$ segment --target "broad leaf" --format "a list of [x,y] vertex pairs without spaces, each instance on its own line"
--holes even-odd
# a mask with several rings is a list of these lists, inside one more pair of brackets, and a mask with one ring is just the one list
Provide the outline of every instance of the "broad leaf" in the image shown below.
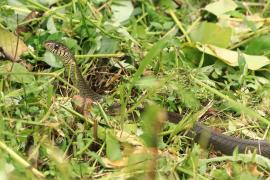
[[225,26],[229,28],[230,27],[233,31],[231,39],[231,43],[234,44],[240,42],[247,37],[246,36],[245,34],[249,33],[252,31],[256,31],[256,29],[260,29],[265,23],[267,20],[256,14],[252,14],[254,15],[242,15],[241,17],[237,18],[220,17],[219,20],[218,24]]
[[[198,44],[196,45],[199,50],[203,52],[216,57],[221,60],[227,64],[231,66],[238,66],[239,60],[238,62],[239,58],[238,52],[230,50],[207,44]],[[248,55],[243,53],[244,54],[242,54],[248,67],[248,69],[253,70],[257,70],[261,68],[266,65],[270,64],[270,60],[265,56]]]
[[192,41],[215,45],[221,47],[227,47],[230,45],[232,33],[232,29],[229,27],[222,27],[218,25],[213,23],[203,22],[194,30],[190,34]]
[[120,147],[120,145],[118,141],[114,135],[109,131],[107,131],[106,136],[106,153],[109,159],[113,161],[118,160],[120,160],[122,157]]
[[30,74],[26,74],[29,72],[25,67],[18,63],[14,63],[13,67],[11,62],[9,62],[1,66],[0,67],[0,71],[3,72],[9,72],[13,73],[9,76],[11,77],[10,80],[15,82],[22,83],[32,83],[35,79],[34,75]]
[[[19,60],[19,58],[22,54],[28,50],[27,46],[26,46],[22,40],[18,39],[18,37],[12,33],[4,29],[0,28],[0,48],[1,48],[3,52],[2,52],[5,56],[7,58],[15,61]],[[18,42],[18,46],[17,46],[17,42]],[[16,45],[17,47],[16,49]]]
[[118,46],[119,42],[116,40],[111,38],[103,37],[101,41],[101,46],[99,52],[99,53],[104,54],[114,53],[118,50]]
[[47,28],[50,34],[53,34],[57,32],[57,29],[55,25],[54,21],[52,17],[50,17],[47,22]]
[[112,2],[114,2],[111,7],[113,13],[113,17],[112,17],[114,21],[120,23],[125,21],[128,20],[133,11],[133,9],[134,9],[132,4],[130,0],[115,0]]
[[45,52],[43,60],[45,62],[52,67],[59,68],[63,66],[62,62],[51,53],[47,51],[48,52]]
[[214,14],[219,17],[221,15],[225,14],[227,12],[235,10],[237,8],[237,4],[234,1],[230,0],[219,0],[219,1],[209,4],[205,7],[205,11],[206,10]]
[[264,35],[266,36],[257,37],[248,42],[248,44],[247,44],[245,52],[251,54],[256,55],[260,55],[269,54],[270,50],[270,35]]
[[125,21],[129,19],[129,18],[132,13],[133,9],[134,9],[132,4],[130,0],[114,0],[112,6],[111,6],[113,14],[113,20],[116,22],[120,23]]

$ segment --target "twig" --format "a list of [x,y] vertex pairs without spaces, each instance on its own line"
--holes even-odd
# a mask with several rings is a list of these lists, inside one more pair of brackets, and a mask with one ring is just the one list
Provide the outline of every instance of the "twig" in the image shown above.
[[4,151],[8,153],[14,160],[21,164],[24,168],[29,169],[33,172],[33,174],[40,178],[45,178],[45,175],[39,171],[35,168],[33,167],[26,161],[11,149],[8,147],[7,146],[4,142],[0,141],[0,148]]
[[123,53],[117,53],[115,54],[91,54],[79,55],[75,55],[76,58],[103,58],[118,57],[122,57],[126,55]]
[[169,13],[177,25],[180,30],[181,30],[184,35],[184,36],[189,43],[191,43],[191,40],[188,35],[186,31],[182,25],[182,24],[178,19],[173,11],[174,10],[169,10]]

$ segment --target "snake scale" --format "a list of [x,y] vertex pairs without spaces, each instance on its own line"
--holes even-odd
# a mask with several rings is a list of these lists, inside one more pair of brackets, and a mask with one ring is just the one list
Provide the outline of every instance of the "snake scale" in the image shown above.
[[[206,148],[210,146],[219,151],[225,154],[232,154],[236,147],[239,153],[244,153],[251,149],[252,153],[255,150],[257,154],[263,155],[264,156],[270,158],[270,142],[266,140],[251,140],[238,138],[226,135],[216,132],[202,124],[198,122],[196,122],[193,127],[193,131],[195,135],[194,137],[195,141],[201,144],[201,140],[205,141],[203,143]],[[73,84],[78,88],[82,97],[86,98],[90,98],[94,101],[100,101],[102,98],[102,96],[92,90],[84,79],[79,68],[76,63],[74,54],[64,45],[61,43],[53,41],[46,41],[44,45],[47,50],[61,58],[65,67],[65,68],[69,70],[71,79]],[[181,120],[181,115],[177,113],[172,112],[168,112],[168,120],[173,123],[177,123]]]

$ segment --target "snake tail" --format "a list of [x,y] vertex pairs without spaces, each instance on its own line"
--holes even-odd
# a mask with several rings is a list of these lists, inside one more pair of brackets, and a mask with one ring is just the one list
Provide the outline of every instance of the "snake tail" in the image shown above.
[[[214,149],[223,153],[224,154],[232,155],[235,149],[237,148],[239,153],[245,153],[249,151],[254,152],[252,151],[256,151],[256,153],[264,156],[270,158],[270,142],[267,140],[255,140],[243,139],[230,136],[219,133],[207,127],[199,122],[196,122],[193,127],[192,132],[189,132],[188,135],[194,138],[196,142],[202,146],[204,148],[208,148],[210,145]],[[176,124],[177,123],[183,118],[180,114],[172,112],[167,112],[169,121]]]

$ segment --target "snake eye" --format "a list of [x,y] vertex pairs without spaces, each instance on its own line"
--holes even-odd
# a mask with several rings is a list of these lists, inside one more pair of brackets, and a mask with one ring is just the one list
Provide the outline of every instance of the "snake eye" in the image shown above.
[[58,50],[60,46],[58,45],[60,44],[55,44],[54,48],[57,50],[57,48]]

